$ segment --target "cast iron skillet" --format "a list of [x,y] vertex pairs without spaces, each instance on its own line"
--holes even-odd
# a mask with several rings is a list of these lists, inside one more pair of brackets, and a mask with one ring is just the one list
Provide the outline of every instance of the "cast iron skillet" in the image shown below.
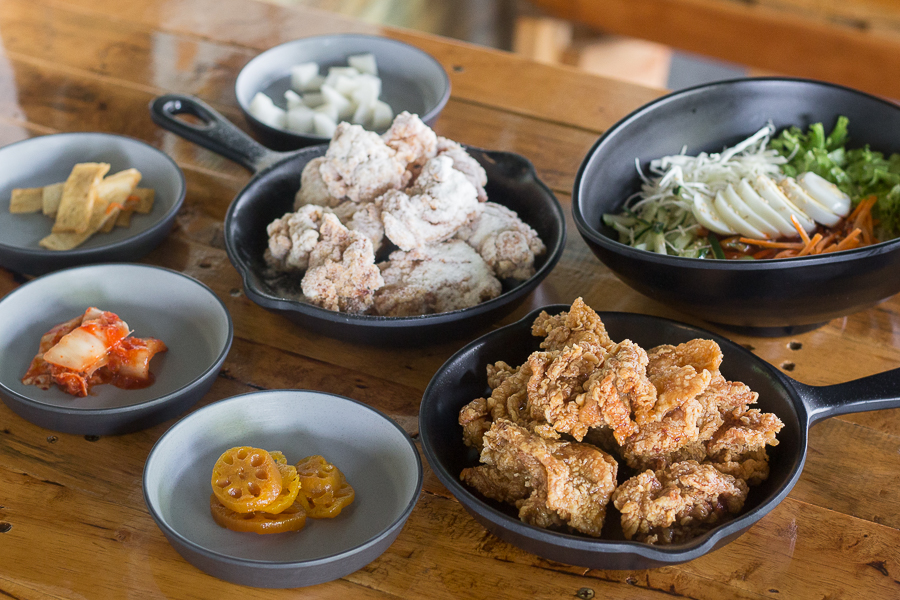
[[[158,125],[232,160],[256,173],[231,204],[225,218],[225,243],[229,259],[242,276],[246,295],[258,304],[320,334],[361,343],[392,345],[421,345],[467,336],[496,321],[519,305],[549,273],[561,257],[565,242],[565,218],[561,207],[552,192],[538,178],[530,161],[516,154],[467,147],[468,152],[482,164],[488,175],[487,193],[491,200],[515,210],[523,220],[536,230],[547,247],[546,253],[536,259],[536,274],[524,282],[505,282],[500,296],[472,307],[444,313],[407,317],[388,317],[347,314],[328,310],[285,296],[265,280],[263,254],[267,244],[266,225],[291,210],[303,167],[311,160],[326,153],[327,145],[312,146],[288,153],[273,152],[253,140],[210,107],[196,98],[174,94],[157,97],[150,104],[151,117]],[[192,125],[175,117],[186,113],[200,119],[202,125]]]
[[[900,406],[900,368],[838,385],[815,387],[795,381],[739,345],[703,329],[657,317],[619,312],[599,313],[613,340],[631,339],[646,349],[661,344],[678,344],[698,337],[717,341],[724,355],[721,371],[728,381],[742,381],[759,393],[758,409],[776,414],[784,423],[777,447],[769,447],[771,474],[767,481],[751,488],[741,516],[685,543],[665,547],[624,540],[617,511],[610,505],[601,539],[538,528],[519,521],[514,508],[483,497],[459,480],[461,469],[478,464],[478,453],[464,445],[457,415],[463,405],[488,393],[485,365],[501,360],[518,367],[538,347],[541,339],[531,336],[531,325],[542,309],[536,309],[522,320],[489,333],[461,349],[438,370],[427,387],[420,408],[419,425],[423,448],[429,464],[443,484],[481,524],[497,537],[547,559],[597,569],[644,569],[686,562],[699,557],[737,538],[786,497],[801,474],[807,451],[807,437],[809,426],[831,416]],[[567,305],[553,305],[543,308],[552,315],[569,309]],[[618,470],[620,483],[631,474],[623,463]]]

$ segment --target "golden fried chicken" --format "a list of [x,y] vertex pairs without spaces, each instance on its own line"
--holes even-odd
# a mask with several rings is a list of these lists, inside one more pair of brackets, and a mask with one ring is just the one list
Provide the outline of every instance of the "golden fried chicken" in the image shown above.
[[462,173],[453,168],[452,161],[445,157],[436,157],[427,161],[413,186],[406,190],[391,190],[376,200],[381,209],[386,237],[404,251],[450,239],[466,223],[475,217],[478,206],[476,191]]
[[323,215],[319,231],[321,238],[309,253],[308,269],[301,282],[302,291],[307,300],[313,304],[332,310],[355,313],[365,313],[373,306],[374,292],[385,284],[374,261],[374,254],[371,241],[363,235],[343,226],[335,215],[327,213]]
[[375,306],[377,314],[391,316],[402,316],[439,313],[470,307],[497,296],[502,292],[502,286],[482,259],[470,246],[459,240],[453,240],[440,244],[425,246],[406,252],[399,250],[391,253],[387,261],[379,264],[385,285],[375,294]]
[[438,136],[436,151],[438,156],[446,156],[452,160],[454,168],[463,173],[476,189],[478,202],[486,202],[488,198],[485,188],[487,181],[487,175],[484,169],[477,160],[468,153],[462,145],[452,140]]
[[404,187],[409,179],[405,162],[399,159],[395,150],[386,145],[380,136],[361,127],[344,122],[338,125],[318,170],[329,195],[341,201],[348,200],[355,202],[371,202],[387,191]]
[[524,522],[543,527],[566,525],[577,531],[596,537],[600,535],[605,518],[607,504],[616,486],[617,464],[608,454],[588,444],[545,439],[507,420],[494,421],[484,438],[484,447],[481,454],[481,465],[462,470],[461,479],[487,497],[514,505],[519,510],[519,518]]
[[724,422],[705,445],[709,460],[721,470],[741,477],[754,485],[768,478],[768,457],[765,450],[766,445],[774,446],[779,443],[775,436],[783,427],[782,421],[773,413],[764,413],[757,409],[734,410],[724,415]]
[[286,213],[283,217],[276,219],[267,226],[268,240],[268,247],[263,255],[268,266],[278,272],[292,272],[305,270],[308,266],[310,253],[320,239],[319,229],[324,215],[326,211],[323,207],[314,205],[301,206],[295,213]]
[[605,326],[597,313],[583,302],[582,298],[577,298],[573,303],[569,311],[565,311],[557,315],[551,316],[543,311],[536,319],[532,327],[532,332],[534,336],[547,338],[539,344],[542,349],[551,350],[561,350],[566,346],[585,342],[608,349],[615,345],[607,333]]
[[[722,357],[718,345],[711,341],[696,339],[677,346],[661,346],[651,349],[648,353],[647,375],[657,391],[657,402],[651,407],[641,407],[635,411],[637,422],[642,425],[660,421],[667,414],[674,409],[680,407],[706,390],[712,378],[712,372],[705,366],[711,366],[716,373]],[[719,361],[711,360],[705,363],[697,358],[715,355],[718,352]]]
[[461,227],[456,236],[470,244],[485,260],[492,268],[498,277],[525,280],[535,274],[534,259],[547,251],[545,246],[536,232],[519,218],[517,213],[508,208],[492,202],[480,203],[477,217]]
[[691,460],[676,463],[662,470],[643,472],[626,481],[615,490],[612,497],[613,504],[621,513],[622,527],[626,538],[653,544],[670,544],[685,541],[730,518],[742,509],[748,490],[747,484],[741,480],[720,472],[712,466],[700,464]]

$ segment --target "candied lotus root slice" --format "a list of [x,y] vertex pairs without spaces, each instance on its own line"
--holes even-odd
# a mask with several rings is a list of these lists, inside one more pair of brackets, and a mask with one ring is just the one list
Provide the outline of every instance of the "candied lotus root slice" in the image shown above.
[[260,534],[270,534],[302,530],[306,523],[307,515],[302,505],[295,503],[278,514],[273,514],[257,511],[246,513],[235,512],[227,508],[220,502],[215,494],[210,495],[210,508],[213,519],[220,526],[236,532],[250,532]]
[[[296,468],[283,462],[284,457],[280,452],[271,454],[276,461],[276,465],[282,478],[282,487],[281,492],[277,498],[271,503],[259,509],[259,512],[274,514],[278,514],[285,510],[294,504],[300,489],[300,481]],[[279,454],[279,458],[274,455]]]
[[347,506],[352,503],[355,497],[355,492],[339,469],[321,456],[315,455],[303,459],[296,464],[301,484],[301,490],[297,499],[304,506],[310,518],[332,518],[336,516]]
[[258,510],[275,501],[282,491],[282,478],[275,461],[267,451],[248,446],[230,448],[221,455],[214,466],[211,481],[214,494],[225,507],[235,512],[246,513]]

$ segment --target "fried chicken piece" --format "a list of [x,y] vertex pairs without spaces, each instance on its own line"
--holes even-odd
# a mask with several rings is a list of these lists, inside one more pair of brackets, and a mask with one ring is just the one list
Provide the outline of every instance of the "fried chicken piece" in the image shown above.
[[444,137],[437,137],[437,145],[436,150],[438,156],[445,156],[451,158],[455,169],[463,173],[476,189],[478,202],[486,202],[488,197],[484,187],[487,183],[487,175],[484,169],[478,161],[468,153],[462,145],[454,141]]
[[283,217],[276,219],[267,226],[268,240],[268,247],[264,254],[264,259],[268,266],[277,272],[293,272],[306,270],[308,266],[310,253],[320,239],[319,229],[326,211],[323,207],[314,205],[306,205],[301,207],[295,213],[286,213]]
[[306,205],[315,205],[333,207],[340,203],[342,199],[332,195],[320,172],[320,167],[326,160],[325,156],[315,158],[306,164],[301,173],[300,188],[295,195],[294,206],[295,211]]
[[532,327],[532,335],[547,338],[539,344],[542,349],[551,350],[561,350],[566,346],[585,342],[608,349],[615,345],[607,333],[605,326],[597,313],[583,302],[582,298],[577,298],[573,303],[569,311],[565,311],[557,315],[551,316],[544,311],[537,317]]
[[502,360],[495,363],[487,365],[487,377],[489,387],[493,390],[500,386],[508,377],[514,374],[517,370]]
[[519,518],[524,522],[541,527],[567,525],[577,531],[596,537],[600,535],[604,522],[607,504],[616,486],[617,464],[613,458],[601,450],[588,444],[545,439],[507,420],[495,421],[484,437],[484,447],[481,454],[482,465],[462,470],[461,479],[484,495],[499,501],[513,504],[519,510]]
[[478,398],[464,406],[460,411],[458,421],[463,430],[463,441],[465,445],[478,449],[480,451],[483,447],[483,436],[491,427],[492,421],[487,399],[485,398]]
[[333,212],[348,229],[358,232],[369,238],[373,245],[376,255],[384,244],[384,228],[381,219],[381,211],[374,202],[360,203],[346,201],[334,207],[325,209],[329,212]]
[[437,156],[426,163],[414,185],[405,191],[390,190],[378,199],[386,236],[401,249],[408,251],[418,247],[446,240],[452,237],[460,227],[475,217],[478,205],[475,189],[462,173],[453,168],[451,159]]
[[622,442],[622,456],[628,465],[634,468],[661,468],[676,459],[688,457],[700,460],[706,456],[702,446],[696,445],[699,441],[700,421],[704,414],[703,406],[696,398],[692,398],[679,407],[671,411],[660,421],[639,425],[638,431]]
[[723,424],[705,445],[709,460],[724,472],[730,473],[754,485],[767,479],[769,473],[768,458],[765,449],[766,445],[775,446],[779,443],[775,436],[783,428],[783,422],[773,413],[764,413],[757,409],[742,410],[737,410],[725,414]]
[[387,146],[395,150],[398,159],[404,162],[413,179],[417,177],[427,160],[434,157],[437,152],[437,135],[416,115],[404,111],[396,116],[391,126],[382,136]]
[[340,201],[349,200],[355,202],[371,202],[389,190],[402,188],[408,183],[409,176],[406,170],[406,163],[398,158],[395,150],[386,145],[378,134],[364,130],[361,126],[344,122],[338,125],[326,152],[323,162],[319,165],[318,170],[330,196]]
[[485,202],[479,205],[479,214],[474,220],[464,225],[457,233],[457,237],[469,243],[485,260],[493,269],[497,277],[524,280],[535,274],[534,259],[545,252],[546,248],[537,233],[520,219],[516,213],[508,208],[492,202]]
[[721,351],[716,343],[709,340],[695,339],[677,346],[665,345],[651,349],[648,353],[647,375],[657,391],[657,400],[650,410],[636,409],[636,421],[641,425],[660,420],[669,412],[705,391],[711,381],[713,372],[717,373],[722,359]]
[[709,396],[713,404],[722,415],[736,411],[744,412],[750,404],[754,404],[758,398],[758,393],[751,390],[746,384],[739,382],[729,382],[717,371],[713,376],[708,387],[700,396]]
[[365,313],[372,307],[375,291],[385,284],[378,268],[374,263],[374,254],[371,241],[360,233],[349,230],[343,226],[335,215],[326,212],[323,216],[319,232],[322,239],[309,252],[309,267],[301,282],[302,292],[309,302],[330,310],[355,313]]
[[654,472],[649,470],[629,479],[617,488],[613,494],[612,501],[621,514],[622,526],[626,539],[633,539],[652,544],[670,544],[685,541],[730,518],[742,510],[748,490],[747,484],[741,480],[720,472],[710,465],[702,465],[692,460],[676,463],[665,469]]
[[502,286],[482,259],[470,246],[459,240],[453,240],[445,243],[418,248],[409,252],[397,251],[390,254],[388,261],[379,264],[385,285],[375,294],[375,306],[377,314],[391,316],[404,316],[445,312],[469,307],[498,296],[502,290]]
[[718,461],[714,461],[710,463],[717,469],[722,472],[744,481],[751,486],[757,485],[762,482],[768,479],[770,468],[768,463],[769,459],[765,448],[760,448],[756,450],[750,451],[739,456],[729,457],[729,460]]

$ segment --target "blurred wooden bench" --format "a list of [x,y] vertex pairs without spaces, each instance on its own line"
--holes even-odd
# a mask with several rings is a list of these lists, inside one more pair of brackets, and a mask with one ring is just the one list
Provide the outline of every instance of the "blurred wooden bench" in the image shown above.
[[678,49],[744,65],[760,71],[827,80],[891,98],[900,99],[900,0],[529,0],[555,17],[588,25],[601,31],[655,42]]

